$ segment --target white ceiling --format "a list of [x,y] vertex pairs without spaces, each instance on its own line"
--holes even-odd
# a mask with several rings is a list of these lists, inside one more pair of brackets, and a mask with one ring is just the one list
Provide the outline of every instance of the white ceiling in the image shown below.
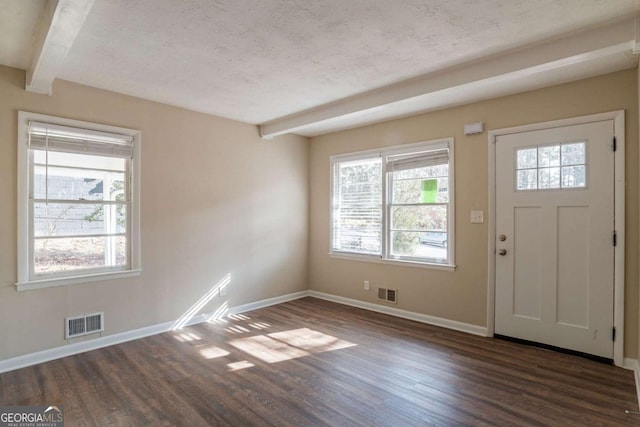
[[26,69],[28,65],[31,52],[32,41],[37,24],[44,10],[45,0],[0,0],[0,64],[15,68]]
[[[345,98],[365,95],[410,79],[423,78],[444,69],[538,44],[546,40],[592,28],[609,21],[634,16],[640,9],[639,0],[314,0],[96,0],[57,72],[58,78],[255,124],[272,123],[328,104],[337,105]],[[0,0],[0,64],[27,69],[33,48],[33,37],[44,9],[44,0]],[[312,123],[295,129],[297,133],[311,135],[438,107],[427,103],[387,114],[371,114],[367,120],[353,121],[354,112],[333,115],[336,125]],[[618,57],[605,64],[600,57],[591,75],[637,65],[637,59],[622,61]],[[555,79],[546,74],[538,86],[584,77],[584,70],[576,69],[575,76],[564,68]],[[476,93],[474,98],[455,98],[453,104],[483,97]],[[484,96],[502,94],[485,86]],[[519,90],[531,89],[532,85],[523,85]]]

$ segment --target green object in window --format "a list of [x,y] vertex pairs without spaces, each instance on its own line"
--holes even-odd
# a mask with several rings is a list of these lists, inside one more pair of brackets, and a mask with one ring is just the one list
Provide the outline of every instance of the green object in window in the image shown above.
[[422,181],[421,196],[421,203],[436,203],[437,197],[438,188],[437,179],[428,179]]

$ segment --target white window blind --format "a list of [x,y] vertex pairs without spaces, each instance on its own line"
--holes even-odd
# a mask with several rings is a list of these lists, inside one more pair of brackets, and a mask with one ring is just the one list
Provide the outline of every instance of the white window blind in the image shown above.
[[447,164],[449,160],[449,149],[440,149],[429,151],[404,154],[388,156],[386,159],[387,166],[387,170],[392,171],[398,171],[414,169],[426,167],[437,166]]
[[334,175],[333,250],[366,254],[381,254],[382,246],[382,193],[381,189],[382,175],[381,158],[377,158],[339,162],[334,165]]
[[94,155],[131,159],[133,155],[133,137],[125,135],[76,128],[39,122],[30,121],[28,126],[29,144],[30,149]]

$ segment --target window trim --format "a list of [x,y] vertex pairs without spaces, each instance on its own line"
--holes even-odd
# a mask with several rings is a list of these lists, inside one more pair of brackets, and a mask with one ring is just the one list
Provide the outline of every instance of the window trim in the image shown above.
[[[334,258],[387,264],[408,266],[450,271],[455,271],[455,221],[456,217],[455,206],[455,160],[454,137],[439,139],[355,152],[331,155],[329,172],[330,176],[329,193],[329,256]],[[390,219],[388,212],[389,208],[388,193],[389,195],[387,172],[385,158],[389,156],[415,152],[417,150],[435,150],[446,147],[449,151],[449,169],[448,180],[449,190],[448,235],[453,237],[448,239],[447,252],[447,263],[441,263],[427,262],[407,257],[399,258],[391,257],[388,239]],[[333,250],[334,222],[334,204],[335,164],[345,161],[367,159],[377,156],[382,159],[381,189],[382,193],[382,228],[381,255],[373,255],[361,254],[350,252]]]
[[[138,130],[94,123],[22,111],[18,111],[18,164],[17,169],[18,175],[17,214],[17,255],[18,279],[15,285],[18,291],[37,289],[120,278],[138,276],[142,270],[141,260],[140,215],[140,176],[141,132]],[[130,203],[130,224],[128,224],[130,240],[130,255],[128,264],[125,268],[109,269],[100,268],[79,270],[52,277],[37,278],[31,275],[32,264],[30,261],[32,256],[31,247],[31,219],[29,199],[30,161],[30,150],[28,144],[28,127],[29,121],[36,121],[94,131],[128,135],[133,138],[133,158],[129,160],[129,173],[131,198]]]

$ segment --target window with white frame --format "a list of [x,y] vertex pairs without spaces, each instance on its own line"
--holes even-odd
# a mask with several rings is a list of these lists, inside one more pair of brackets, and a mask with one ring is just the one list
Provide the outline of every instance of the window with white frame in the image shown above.
[[453,174],[453,139],[448,139],[331,157],[332,176],[331,255],[351,255],[366,259],[380,259],[449,266],[453,266],[454,219]]
[[18,289],[30,289],[138,274],[140,268],[139,249],[139,193],[138,158],[140,135],[139,131],[64,119],[20,111],[19,118],[19,266]]

